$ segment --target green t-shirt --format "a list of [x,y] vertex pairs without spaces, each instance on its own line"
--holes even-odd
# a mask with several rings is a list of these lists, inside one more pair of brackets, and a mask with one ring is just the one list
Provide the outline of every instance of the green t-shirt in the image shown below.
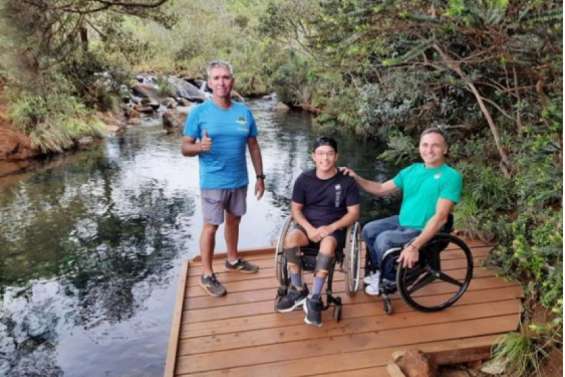
[[456,203],[460,201],[462,186],[462,176],[459,172],[445,164],[435,168],[426,168],[423,163],[415,163],[401,170],[393,179],[394,184],[402,191],[403,195],[399,218],[399,222],[401,226],[422,230],[428,221],[435,213],[438,199],[446,199]]

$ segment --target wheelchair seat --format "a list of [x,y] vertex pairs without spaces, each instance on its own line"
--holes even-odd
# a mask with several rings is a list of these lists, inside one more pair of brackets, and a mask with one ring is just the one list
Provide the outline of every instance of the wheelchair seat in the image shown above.
[[[341,297],[333,295],[333,277],[336,265],[339,265],[341,271],[345,273],[346,292],[349,296],[353,296],[358,290],[360,286],[360,272],[361,268],[360,255],[360,239],[361,235],[359,222],[347,227],[345,244],[342,248],[338,247],[335,252],[335,258],[331,267],[328,271],[326,287],[326,300],[323,306],[323,310],[329,309],[327,308],[333,304],[334,308],[333,316],[338,322],[341,318]],[[275,307],[279,299],[287,294],[290,283],[287,260],[284,251],[284,244],[286,236],[294,222],[291,216],[289,216],[281,229],[275,249],[275,272],[279,285],[275,302]],[[311,272],[315,271],[316,263],[316,257],[319,251],[319,244],[310,244],[300,249],[302,253],[301,262],[303,271]]]

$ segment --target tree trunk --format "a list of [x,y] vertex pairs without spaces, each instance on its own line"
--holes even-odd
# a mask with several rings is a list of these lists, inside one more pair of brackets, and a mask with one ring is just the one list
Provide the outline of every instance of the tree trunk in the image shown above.
[[82,26],[81,26],[79,30],[81,43],[82,51],[86,53],[87,51],[88,53],[88,31],[86,27]]
[[498,130],[487,107],[486,106],[484,101],[478,90],[470,78],[464,73],[459,64],[452,59],[436,44],[434,44],[434,48],[441,56],[445,64],[457,74],[465,83],[474,95],[487,122],[495,143],[498,152],[501,159],[501,168],[506,177],[510,177],[511,165],[508,156],[502,147]]

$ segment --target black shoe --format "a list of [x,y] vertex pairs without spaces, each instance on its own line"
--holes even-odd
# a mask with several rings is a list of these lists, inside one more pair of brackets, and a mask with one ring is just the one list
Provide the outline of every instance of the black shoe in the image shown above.
[[321,315],[322,310],[323,306],[322,301],[320,295],[316,294],[308,298],[303,306],[305,314],[304,323],[315,326],[320,327],[322,326]]
[[279,312],[284,313],[293,311],[304,303],[308,294],[308,290],[305,284],[302,290],[299,290],[291,285],[286,295],[282,297],[276,305],[276,311]]

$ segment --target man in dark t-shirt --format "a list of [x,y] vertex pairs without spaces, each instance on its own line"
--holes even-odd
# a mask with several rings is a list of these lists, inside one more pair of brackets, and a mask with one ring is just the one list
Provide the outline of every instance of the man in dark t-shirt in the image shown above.
[[[315,142],[312,155],[316,168],[302,173],[297,179],[293,190],[291,208],[295,225],[288,233],[285,239],[284,250],[289,266],[291,283],[287,294],[277,304],[277,312],[289,312],[302,305],[306,314],[305,323],[316,326],[321,326],[321,313],[322,309],[321,292],[330,268],[334,261],[336,248],[344,248],[346,228],[358,220],[360,211],[359,190],[354,179],[339,173],[336,164],[338,156],[336,140],[326,137],[320,137]],[[300,248],[307,245],[320,247],[316,262],[312,292],[308,296],[308,289],[302,281],[300,253]]]

